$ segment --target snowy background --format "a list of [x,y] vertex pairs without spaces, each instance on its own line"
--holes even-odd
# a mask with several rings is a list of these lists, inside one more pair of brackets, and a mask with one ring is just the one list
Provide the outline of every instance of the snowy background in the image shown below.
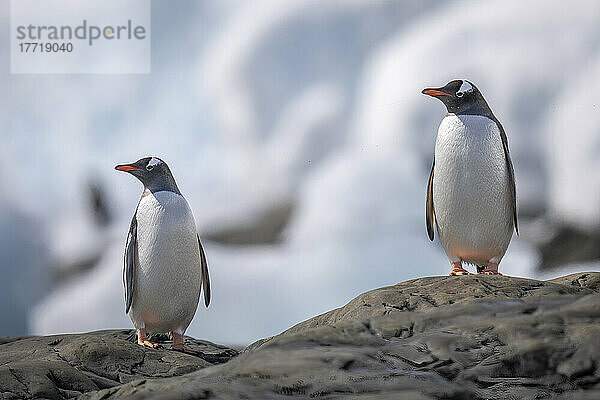
[[[205,239],[214,294],[209,309],[200,306],[187,334],[226,344],[244,344],[279,332],[304,319],[342,305],[363,291],[422,276],[446,274],[450,268],[438,241],[430,243],[425,231],[425,192],[437,127],[445,112],[441,103],[419,93],[426,86],[440,86],[455,78],[466,78],[476,83],[507,130],[516,175],[523,234],[514,238],[499,269],[506,275],[546,278],[572,271],[600,269],[598,261],[565,265],[556,269],[539,271],[540,254],[537,245],[556,223],[595,236],[600,224],[600,113],[598,91],[600,79],[600,2],[591,1],[390,1],[153,1],[152,6],[152,74],[144,75],[10,75],[8,2],[0,2],[0,88],[0,322],[0,335],[43,334],[132,327],[124,309],[121,275],[123,249],[129,223],[142,189],[136,179],[113,170],[115,163],[134,161],[145,155],[158,155],[167,162],[194,211],[200,234],[247,225],[283,204],[292,208],[279,240],[261,244],[233,244]],[[90,195],[103,205],[101,215],[90,212]]]

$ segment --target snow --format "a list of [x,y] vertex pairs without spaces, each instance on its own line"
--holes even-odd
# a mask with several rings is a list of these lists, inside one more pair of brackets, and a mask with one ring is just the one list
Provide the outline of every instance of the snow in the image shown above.
[[550,211],[554,214],[556,219],[563,220],[587,230],[597,229],[600,218],[600,170],[597,165],[600,158],[600,109],[597,90],[600,85],[600,56],[596,55],[595,60],[572,80],[557,97],[554,109],[545,128],[548,144],[545,150],[545,159],[548,170],[549,184]]

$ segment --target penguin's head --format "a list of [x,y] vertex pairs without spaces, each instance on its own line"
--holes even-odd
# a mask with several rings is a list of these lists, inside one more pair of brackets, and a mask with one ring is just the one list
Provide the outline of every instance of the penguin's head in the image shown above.
[[422,93],[439,99],[446,106],[448,113],[459,114],[465,114],[486,115],[489,108],[481,93],[474,84],[466,80],[452,80],[443,87],[435,88],[425,88]]
[[164,161],[157,157],[145,157],[133,163],[127,164],[119,164],[114,168],[119,171],[127,172],[139,179],[144,185],[148,189],[152,192],[156,192],[165,190],[179,193],[175,180],[168,166]]

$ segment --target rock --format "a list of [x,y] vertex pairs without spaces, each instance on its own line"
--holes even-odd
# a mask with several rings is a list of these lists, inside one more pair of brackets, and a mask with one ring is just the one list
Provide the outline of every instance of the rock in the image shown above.
[[593,273],[577,273],[553,279],[548,282],[558,283],[569,286],[573,286],[577,287],[588,288],[596,292],[600,292],[600,274],[595,272]]
[[202,352],[201,358],[165,349],[153,350],[141,347],[135,341],[134,330],[121,330],[119,331],[103,331],[84,334],[61,335],[42,337],[30,337],[0,338],[0,398],[5,399],[46,398],[51,399],[60,399],[76,397],[86,392],[117,386],[134,380],[177,376],[201,369],[214,364],[225,362],[237,354],[236,351],[208,342],[186,338],[187,345]]
[[294,202],[290,200],[285,200],[268,206],[261,212],[249,219],[236,222],[206,230],[200,235],[204,239],[225,245],[238,246],[274,244],[280,242],[282,233],[293,216],[294,206]]
[[345,306],[296,325],[278,336],[260,341],[248,347],[245,352],[227,363],[176,377],[133,382],[83,395],[84,399],[128,398],[133,399],[224,398],[277,398],[302,397],[380,399],[396,398],[425,399],[529,399],[559,396],[576,399],[600,398],[600,295],[598,291],[599,272],[573,275],[546,282],[499,276],[437,277],[419,279],[371,291],[359,296]]
[[590,231],[586,231],[570,226],[559,226],[556,230],[556,234],[548,241],[539,246],[539,250],[541,256],[539,270],[547,270],[574,263],[583,263],[592,261],[596,261],[600,259],[600,228]]
[[[324,325],[334,325],[338,322],[386,315],[399,312],[427,311],[445,305],[464,304],[483,299],[487,301],[496,300],[521,299],[559,294],[570,294],[581,293],[581,285],[572,284],[569,277],[562,277],[563,281],[557,282],[545,282],[519,278],[499,276],[472,275],[464,277],[458,282],[455,277],[430,277],[417,279],[370,291],[360,295],[345,306],[310,319],[289,329],[284,333],[294,333]],[[567,283],[566,287],[558,283]],[[592,293],[591,289],[585,293]]]
[[[126,346],[118,351],[109,347],[114,341],[125,342],[128,330],[41,338],[4,339],[0,347],[0,384],[4,398],[11,398],[11,392],[23,397],[36,395],[51,398],[64,398],[82,393],[80,399],[186,399],[343,398],[366,399],[527,399],[554,398],[583,400],[600,398],[600,273],[581,273],[547,281],[539,281],[501,276],[436,277],[418,279],[371,291],[357,297],[345,306],[300,323],[277,336],[256,342],[228,362],[210,366],[204,361],[183,354]],[[103,336],[107,347],[92,345],[95,334]],[[215,345],[215,351],[227,354],[218,361],[224,361],[235,353]],[[5,354],[13,354],[7,367]],[[31,363],[27,368],[21,366],[22,361]],[[61,357],[53,357],[57,347]],[[7,352],[8,346],[19,346]]]
[[573,264],[581,264],[600,261],[600,225],[586,228],[576,226],[567,222],[554,219],[540,210],[536,213],[522,213],[520,209],[519,216],[520,229],[523,237],[537,248],[540,256],[537,268],[543,272]]

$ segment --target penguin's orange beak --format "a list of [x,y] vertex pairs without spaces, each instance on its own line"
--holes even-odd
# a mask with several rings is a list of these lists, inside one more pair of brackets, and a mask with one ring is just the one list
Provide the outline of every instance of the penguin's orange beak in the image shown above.
[[427,88],[422,91],[422,93],[433,97],[440,96],[447,96],[454,97],[453,95],[442,91],[437,89],[431,89]]
[[135,170],[143,170],[140,168],[134,167],[130,165],[118,165],[114,168],[117,170],[125,172],[129,172]]

